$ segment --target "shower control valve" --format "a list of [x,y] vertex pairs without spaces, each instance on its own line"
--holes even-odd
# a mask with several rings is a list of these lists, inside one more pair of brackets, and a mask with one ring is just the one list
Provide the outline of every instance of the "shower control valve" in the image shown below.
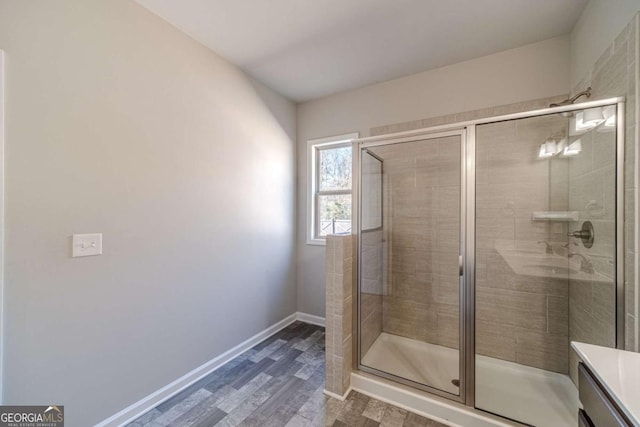
[[553,247],[549,242],[545,241],[539,241],[536,243],[541,244],[545,244],[546,246],[545,252],[548,254],[552,255],[553,253]]
[[594,237],[594,229],[592,223],[589,221],[585,221],[582,225],[581,230],[575,231],[568,233],[568,236],[581,239],[584,247],[589,248],[593,247]]

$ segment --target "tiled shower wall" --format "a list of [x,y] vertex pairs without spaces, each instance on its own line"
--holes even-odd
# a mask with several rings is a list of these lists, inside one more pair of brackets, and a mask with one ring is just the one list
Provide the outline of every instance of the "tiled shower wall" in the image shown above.
[[[639,56],[638,49],[640,33],[640,14],[636,14],[629,23],[595,63],[590,71],[571,92],[576,94],[590,86],[592,90],[592,100],[620,96],[626,97],[625,135],[625,262],[625,349],[639,351],[638,328],[640,304],[638,303],[639,293],[636,272],[638,260],[637,212],[635,208],[638,191],[638,183],[636,178],[638,162],[638,102]],[[572,299],[577,301],[589,299],[591,295],[583,295],[587,290],[576,287]],[[594,329],[591,334],[587,334],[587,338],[598,341],[598,329]],[[571,330],[579,328],[578,319],[572,319]],[[587,307],[586,314],[594,315],[596,306]]]
[[461,122],[527,111],[546,108],[552,103],[557,103],[567,98],[567,94],[558,94],[560,95],[516,103],[469,111],[407,122],[375,127],[370,129],[370,136],[376,136],[399,132],[414,130],[436,126]]
[[460,138],[456,136],[430,140],[370,148],[384,160],[384,237],[388,251],[388,267],[385,272],[387,287],[382,298],[383,315],[382,325],[385,332],[446,346],[457,348],[459,324],[458,299],[459,290],[458,257],[460,194]]
[[567,185],[553,176],[566,178],[566,164],[537,159],[540,146],[547,138],[566,136],[566,118],[559,116],[545,116],[518,120],[480,125],[476,129],[476,352],[480,354],[563,373],[568,373],[568,284],[567,279],[517,275],[498,252],[498,248],[506,251],[515,249],[545,255],[545,246],[537,242],[546,241],[559,247],[568,240],[566,223],[532,220],[532,213],[537,211],[566,210],[567,198]]
[[325,390],[338,396],[343,396],[348,390],[350,386],[350,375],[353,364],[353,279],[353,235],[328,235],[326,239],[325,289],[326,315],[326,335],[325,339],[326,351]]
[[[564,160],[568,165],[568,190],[569,210],[579,212],[579,221],[570,222],[571,230],[579,230],[584,221],[590,221],[594,228],[595,239],[592,247],[586,248],[579,239],[571,239],[570,251],[585,256],[593,265],[599,276],[599,280],[579,280],[572,274],[569,278],[569,340],[611,347],[616,347],[615,314],[616,310],[615,261],[616,226],[615,218],[616,208],[615,204],[616,134],[613,129],[601,126],[589,132],[570,137],[569,143],[580,140],[582,149],[579,154]],[[577,355],[570,351],[570,376],[577,382]]]
[[[554,209],[567,209],[566,185],[555,186],[556,191],[549,197],[548,167],[534,161],[540,142],[564,129],[564,121],[550,121],[542,126],[533,119],[526,123],[521,123],[519,131],[515,123],[488,125],[480,130],[479,137],[495,140],[493,158],[499,163],[479,162],[479,171],[486,183],[495,182],[502,187],[497,191],[486,188],[484,193],[491,197],[479,220],[480,234],[485,236],[486,249],[478,251],[482,259],[478,267],[485,289],[478,306],[479,326],[478,352],[482,354],[567,373],[568,331],[567,280],[554,283],[541,279],[516,277],[498,254],[490,249],[497,239],[514,239],[541,240],[566,239],[566,226],[554,230],[556,234],[551,233],[548,223],[531,223],[532,210],[548,210],[552,202]],[[383,331],[457,348],[458,340],[457,234],[451,234],[457,227],[459,204],[447,206],[438,214],[443,220],[447,217],[452,223],[440,230],[434,216],[416,194],[403,201],[401,195],[393,212],[386,212],[385,230],[389,234],[391,250],[390,266],[397,265],[394,270],[389,269],[390,278],[384,306]],[[377,135],[542,108],[566,98],[560,96],[371,129],[371,135]],[[536,191],[524,190],[504,174],[521,170],[523,161],[535,168],[530,174],[523,174],[531,180],[531,174],[542,177]],[[410,177],[404,181],[412,184],[411,174],[420,175],[416,154],[410,154],[403,168],[396,167]],[[449,143],[451,154],[447,168],[459,178],[459,145]],[[385,187],[390,188],[395,168],[390,153],[379,152],[385,160]],[[437,251],[420,251],[426,239],[443,244],[446,249],[437,257]],[[512,144],[529,141],[525,157],[513,165],[518,155]],[[420,213],[429,219],[430,231],[424,232],[412,217]],[[429,282],[411,275],[412,271],[429,271]],[[432,271],[444,272],[444,286],[433,280]],[[507,168],[496,175],[488,171],[500,165]],[[566,165],[551,176],[567,175]],[[385,195],[390,200],[397,191],[391,190]],[[395,205],[385,198],[385,206],[389,209]],[[433,156],[437,149],[421,154]]]
[[361,321],[361,351],[364,356],[371,346],[381,333],[383,325],[382,314],[384,286],[384,281],[383,274],[386,263],[384,256],[383,229],[368,231],[363,231],[361,237],[361,258],[362,272],[360,298],[362,320]]

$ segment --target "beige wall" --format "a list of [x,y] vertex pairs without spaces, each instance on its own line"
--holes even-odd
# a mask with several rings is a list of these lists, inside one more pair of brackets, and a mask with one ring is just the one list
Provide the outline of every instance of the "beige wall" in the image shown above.
[[[113,414],[296,311],[294,261],[295,105],[249,80],[242,72],[137,4],[127,0],[31,2],[0,0],[0,48],[6,51],[6,164],[5,353],[4,404],[38,404],[50,402],[66,405],[68,426],[91,425]],[[85,232],[104,232],[104,255],[96,257],[70,259],[70,235]]]
[[307,178],[306,141],[315,138],[358,131],[362,137],[368,136],[372,127],[438,116],[567,93],[569,89],[569,37],[560,37],[492,55],[339,94],[298,105],[298,223],[297,254],[298,307],[300,311],[322,316],[324,312],[324,247],[307,245],[305,241],[307,214]]

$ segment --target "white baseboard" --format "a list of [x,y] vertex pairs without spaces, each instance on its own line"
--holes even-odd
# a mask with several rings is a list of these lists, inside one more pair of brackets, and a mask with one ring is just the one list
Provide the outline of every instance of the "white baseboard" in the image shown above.
[[296,319],[303,322],[320,326],[325,327],[326,325],[326,319],[322,317],[309,314],[301,312],[297,312],[296,315]]
[[344,401],[352,390],[352,389],[350,386],[345,393],[343,395],[339,395],[335,393],[329,391],[325,389],[324,391],[323,389],[324,394],[325,394],[330,397],[337,399],[341,401]]
[[306,314],[300,313],[293,313],[280,321],[255,335],[229,350],[193,370],[169,384],[154,392],[112,416],[99,423],[94,427],[110,427],[121,426],[135,419],[171,397],[214,371],[226,363],[270,336],[276,333],[297,320],[309,323],[316,323],[310,320],[313,318],[317,321],[322,320],[324,326],[324,319]]

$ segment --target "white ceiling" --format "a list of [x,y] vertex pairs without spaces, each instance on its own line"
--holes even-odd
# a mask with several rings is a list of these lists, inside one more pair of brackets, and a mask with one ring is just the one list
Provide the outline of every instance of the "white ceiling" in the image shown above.
[[303,101],[463,61],[565,34],[570,32],[588,0],[179,0],[137,0],[138,2],[238,66],[258,80],[294,101]]

